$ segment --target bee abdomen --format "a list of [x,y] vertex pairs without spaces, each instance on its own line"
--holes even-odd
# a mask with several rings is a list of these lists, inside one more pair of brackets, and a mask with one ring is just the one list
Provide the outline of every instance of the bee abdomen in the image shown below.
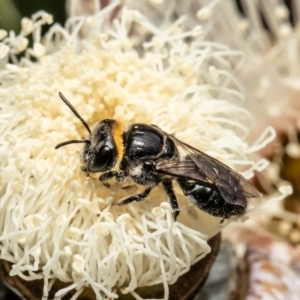
[[211,186],[206,186],[202,185],[197,182],[188,181],[184,180],[177,180],[185,196],[199,208],[204,211],[216,217],[228,218],[234,215],[242,215],[245,211],[245,207],[238,205],[234,205],[226,202],[216,187]]

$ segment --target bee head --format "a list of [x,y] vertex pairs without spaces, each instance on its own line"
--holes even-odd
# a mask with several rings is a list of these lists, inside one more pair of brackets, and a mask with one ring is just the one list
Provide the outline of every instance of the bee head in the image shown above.
[[107,119],[100,122],[95,126],[90,135],[88,142],[85,143],[82,154],[82,161],[84,165],[80,168],[85,172],[103,172],[111,169],[115,166],[117,158],[117,148],[116,144],[114,140],[114,134],[113,134],[116,121]]
[[67,99],[63,95],[61,92],[59,95],[63,101],[72,111],[75,115],[82,123],[85,126],[89,133],[89,137],[81,140],[72,140],[66,141],[56,145],[55,149],[59,148],[66,145],[76,143],[85,143],[82,153],[81,158],[84,165],[80,168],[85,172],[90,173],[104,172],[113,168],[117,162],[118,156],[118,148],[116,143],[115,132],[118,132],[119,127],[116,121],[108,119],[106,119],[100,122],[91,130],[86,122],[79,114]]

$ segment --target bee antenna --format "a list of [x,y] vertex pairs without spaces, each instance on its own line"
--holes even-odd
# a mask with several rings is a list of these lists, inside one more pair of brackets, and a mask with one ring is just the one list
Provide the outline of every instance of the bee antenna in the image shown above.
[[72,105],[65,97],[60,91],[59,93],[58,93],[63,102],[69,107],[74,114],[82,123],[86,128],[91,135],[91,131],[87,123],[80,115]]
[[82,139],[84,140],[71,140],[60,143],[54,147],[56,148],[54,149],[57,149],[61,147],[69,144],[78,143],[90,143],[90,141],[88,140]]

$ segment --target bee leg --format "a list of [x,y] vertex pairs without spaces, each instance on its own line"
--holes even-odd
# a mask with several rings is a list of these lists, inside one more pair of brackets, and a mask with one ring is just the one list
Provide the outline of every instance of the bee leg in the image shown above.
[[124,180],[125,176],[124,172],[120,171],[109,171],[100,175],[99,179],[103,184],[105,186],[108,188],[110,187],[110,184],[107,183],[108,180],[114,178],[112,177],[116,177],[117,181],[119,182],[123,180]]
[[176,219],[178,216],[180,212],[180,211],[177,200],[176,196],[173,190],[172,181],[163,181],[162,183],[167,194],[168,195],[170,204],[172,209],[172,213],[174,221],[176,221]]
[[118,206],[125,205],[126,205],[134,201],[135,201],[139,202],[145,199],[149,194],[153,188],[152,186],[148,186],[145,191],[139,194],[137,194],[133,196],[129,197],[125,199],[120,202],[113,204]]

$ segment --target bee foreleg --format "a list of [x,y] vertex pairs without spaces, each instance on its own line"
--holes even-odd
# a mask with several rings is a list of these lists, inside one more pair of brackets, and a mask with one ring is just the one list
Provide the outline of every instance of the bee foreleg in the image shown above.
[[113,178],[116,177],[117,181],[120,182],[124,180],[125,176],[124,172],[122,171],[109,171],[100,175],[99,179],[103,184],[105,186],[109,188],[110,186],[107,182],[108,180]]
[[175,222],[178,216],[180,212],[180,211],[177,200],[176,196],[173,190],[172,181],[163,181],[162,183],[166,192],[168,197],[169,197],[169,201],[172,209],[172,214]]
[[153,188],[152,186],[148,186],[145,191],[139,194],[137,194],[133,196],[129,197],[125,199],[120,202],[113,204],[116,205],[120,206],[122,205],[126,205],[134,201],[138,201],[137,202],[144,200],[149,194]]

